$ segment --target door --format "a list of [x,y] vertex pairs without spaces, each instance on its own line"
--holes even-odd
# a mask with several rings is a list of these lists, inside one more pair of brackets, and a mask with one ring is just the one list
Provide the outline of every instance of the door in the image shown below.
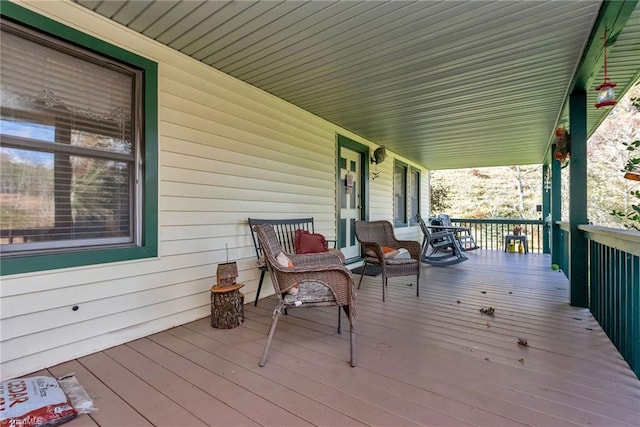
[[363,189],[363,167],[362,163],[363,154],[346,147],[342,146],[340,148],[339,162],[340,168],[338,183],[338,204],[339,208],[338,219],[338,245],[347,260],[360,257],[360,246],[356,239],[354,228],[355,221],[362,219],[363,210],[363,195],[361,194]]

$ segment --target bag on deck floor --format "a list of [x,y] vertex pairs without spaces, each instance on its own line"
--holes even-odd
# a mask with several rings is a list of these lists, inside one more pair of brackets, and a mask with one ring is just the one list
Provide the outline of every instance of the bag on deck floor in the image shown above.
[[0,382],[0,427],[22,426],[37,427],[53,427],[68,421],[76,417],[77,413],[69,399],[55,378],[46,376],[34,376],[36,377],[18,378]]

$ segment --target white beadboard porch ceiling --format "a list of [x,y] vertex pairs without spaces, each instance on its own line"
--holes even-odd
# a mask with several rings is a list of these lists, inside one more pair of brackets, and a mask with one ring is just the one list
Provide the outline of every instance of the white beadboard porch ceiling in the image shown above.
[[[601,6],[601,1],[294,1],[147,1],[75,0],[87,8],[368,139],[431,169],[442,169],[542,163],[557,123],[562,120],[563,106]],[[628,82],[638,73],[639,14],[637,8],[617,42],[627,40],[626,74],[615,75],[616,50],[610,49],[610,77]],[[589,133],[594,130],[606,112],[589,108]]]

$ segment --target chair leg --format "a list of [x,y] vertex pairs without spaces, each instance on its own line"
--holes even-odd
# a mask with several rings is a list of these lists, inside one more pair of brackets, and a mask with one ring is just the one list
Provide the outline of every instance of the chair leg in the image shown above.
[[419,283],[420,279],[420,275],[419,271],[417,275],[416,286],[416,296],[419,297]]
[[355,346],[355,332],[354,327],[352,322],[350,322],[350,361],[351,367],[356,367],[357,365],[356,361]]
[[279,318],[282,314],[279,306],[274,311],[272,321],[263,353],[263,354],[259,363],[259,366],[262,367],[265,365],[269,348],[278,322]]
[[385,301],[385,289],[387,285],[388,280],[386,276],[387,275],[383,273],[382,284],[382,298],[384,303]]
[[358,289],[360,289],[360,286],[363,278],[367,263],[365,261],[362,266],[362,271],[360,279],[358,285]]
[[349,306],[342,306],[349,320],[350,328],[350,364],[352,368],[357,366],[356,362],[355,345],[355,331],[352,318],[350,315]]
[[341,334],[341,313],[340,306],[338,306],[338,334]]
[[257,291],[254,303],[254,306],[258,306],[257,305],[259,298],[262,285],[266,271],[265,270],[261,270],[261,274]]

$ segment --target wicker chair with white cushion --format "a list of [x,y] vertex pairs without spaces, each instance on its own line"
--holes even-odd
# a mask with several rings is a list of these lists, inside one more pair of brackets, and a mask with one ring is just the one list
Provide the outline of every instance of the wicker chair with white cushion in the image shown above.
[[[350,360],[351,366],[356,366],[355,354],[354,311],[354,291],[351,271],[344,267],[341,258],[330,252],[307,254],[292,254],[283,252],[282,248],[271,224],[262,224],[253,226],[262,249],[267,267],[271,277],[278,303],[274,311],[266,344],[259,365],[264,366],[274,333],[279,319],[286,309],[323,306],[338,306],[344,309],[350,324]],[[338,332],[341,333],[339,321]]]
[[[382,271],[382,298],[385,302],[385,289],[388,283],[388,278],[415,275],[416,277],[416,296],[419,296],[420,260],[421,246],[419,242],[398,240],[395,236],[392,224],[388,221],[355,221],[355,232],[357,240],[361,243],[364,254],[364,263],[358,287],[360,287],[367,264],[380,266]],[[405,249],[408,253],[406,257],[398,256],[389,256],[388,249]]]

